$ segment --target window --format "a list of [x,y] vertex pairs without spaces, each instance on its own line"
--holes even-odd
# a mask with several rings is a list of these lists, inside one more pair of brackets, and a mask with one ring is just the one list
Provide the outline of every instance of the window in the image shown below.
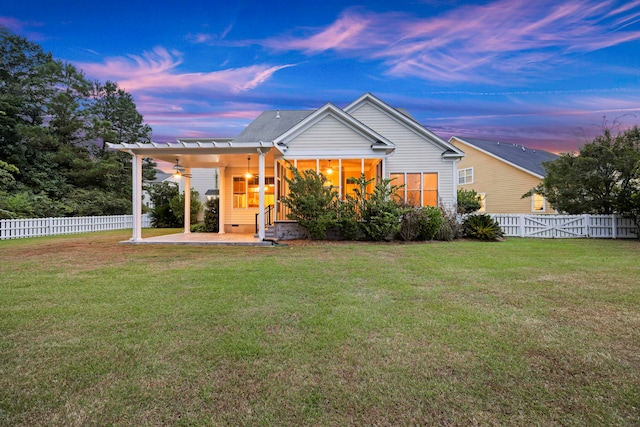
[[404,186],[397,191],[396,194],[400,201],[408,205],[419,207],[420,206],[438,206],[438,177],[437,173],[391,173],[390,177],[392,180],[391,185]]
[[540,194],[533,193],[532,202],[532,212],[545,212],[546,208],[546,202],[544,196]]
[[[233,177],[233,208],[259,208],[259,180],[258,176],[252,176],[251,178],[241,177]],[[265,177],[265,206],[273,205],[275,200],[274,193],[275,185],[274,177]]]
[[246,177],[233,177],[233,208],[246,208]]
[[477,212],[480,213],[486,213],[486,193],[478,193],[478,195],[481,207],[480,208]]
[[469,184],[473,183],[473,168],[464,168],[466,169],[462,169],[458,170],[458,184],[460,185],[465,184]]

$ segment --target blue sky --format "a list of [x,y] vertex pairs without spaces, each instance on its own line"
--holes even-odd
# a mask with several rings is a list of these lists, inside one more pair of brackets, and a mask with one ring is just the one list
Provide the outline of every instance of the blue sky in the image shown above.
[[407,109],[416,120],[447,140],[453,134],[516,143],[556,152],[571,151],[601,133],[602,124],[620,130],[640,123],[640,0],[622,1],[580,0],[551,1],[503,0],[478,2],[429,0],[401,1],[260,1],[110,1],[99,8],[82,1],[38,1],[8,1],[0,10],[0,24],[42,45],[57,58],[77,65],[90,79],[113,80],[134,96],[138,109],[153,129],[155,142],[169,141],[179,137],[234,136],[264,109],[314,109],[330,101],[341,108],[365,92],[371,92],[393,106]]

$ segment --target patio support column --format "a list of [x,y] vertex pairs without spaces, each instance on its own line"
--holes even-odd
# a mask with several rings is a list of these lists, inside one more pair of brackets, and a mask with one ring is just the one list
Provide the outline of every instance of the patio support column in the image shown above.
[[259,150],[259,206],[258,221],[259,225],[258,230],[258,237],[259,241],[263,241],[265,236],[265,153]]
[[219,203],[218,214],[219,230],[218,234],[225,234],[224,226],[225,224],[225,184],[226,186],[225,179],[225,168],[220,166],[219,171]]
[[132,160],[132,218],[133,222],[132,227],[132,236],[131,241],[141,241],[141,233],[142,195],[142,157],[143,156],[131,153],[133,157]]
[[184,188],[185,193],[184,216],[184,233],[186,234],[190,233],[190,225],[191,203],[191,168],[185,168],[185,175]]

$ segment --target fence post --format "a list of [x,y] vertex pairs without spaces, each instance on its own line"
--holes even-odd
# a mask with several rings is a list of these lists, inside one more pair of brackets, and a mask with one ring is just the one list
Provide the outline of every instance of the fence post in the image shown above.
[[612,214],[611,217],[612,224],[612,228],[611,233],[612,239],[616,239],[617,237],[617,221],[616,214]]
[[519,214],[517,215],[518,221],[519,237],[525,238],[525,218],[524,214]]
[[589,214],[585,214],[583,215],[584,227],[584,236],[588,238],[590,237],[590,222],[591,218]]

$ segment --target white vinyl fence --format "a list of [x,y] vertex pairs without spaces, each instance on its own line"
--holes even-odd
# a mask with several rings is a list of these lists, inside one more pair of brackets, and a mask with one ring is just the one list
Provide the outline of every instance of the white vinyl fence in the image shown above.
[[637,238],[635,226],[631,220],[615,215],[542,215],[512,214],[492,214],[491,216],[499,223],[505,236],[543,238]]
[[[0,220],[0,240],[32,237],[92,232],[133,228],[133,215],[114,215],[112,216],[72,217],[46,218],[14,219]],[[142,227],[150,227],[152,222],[148,214],[142,215]]]

